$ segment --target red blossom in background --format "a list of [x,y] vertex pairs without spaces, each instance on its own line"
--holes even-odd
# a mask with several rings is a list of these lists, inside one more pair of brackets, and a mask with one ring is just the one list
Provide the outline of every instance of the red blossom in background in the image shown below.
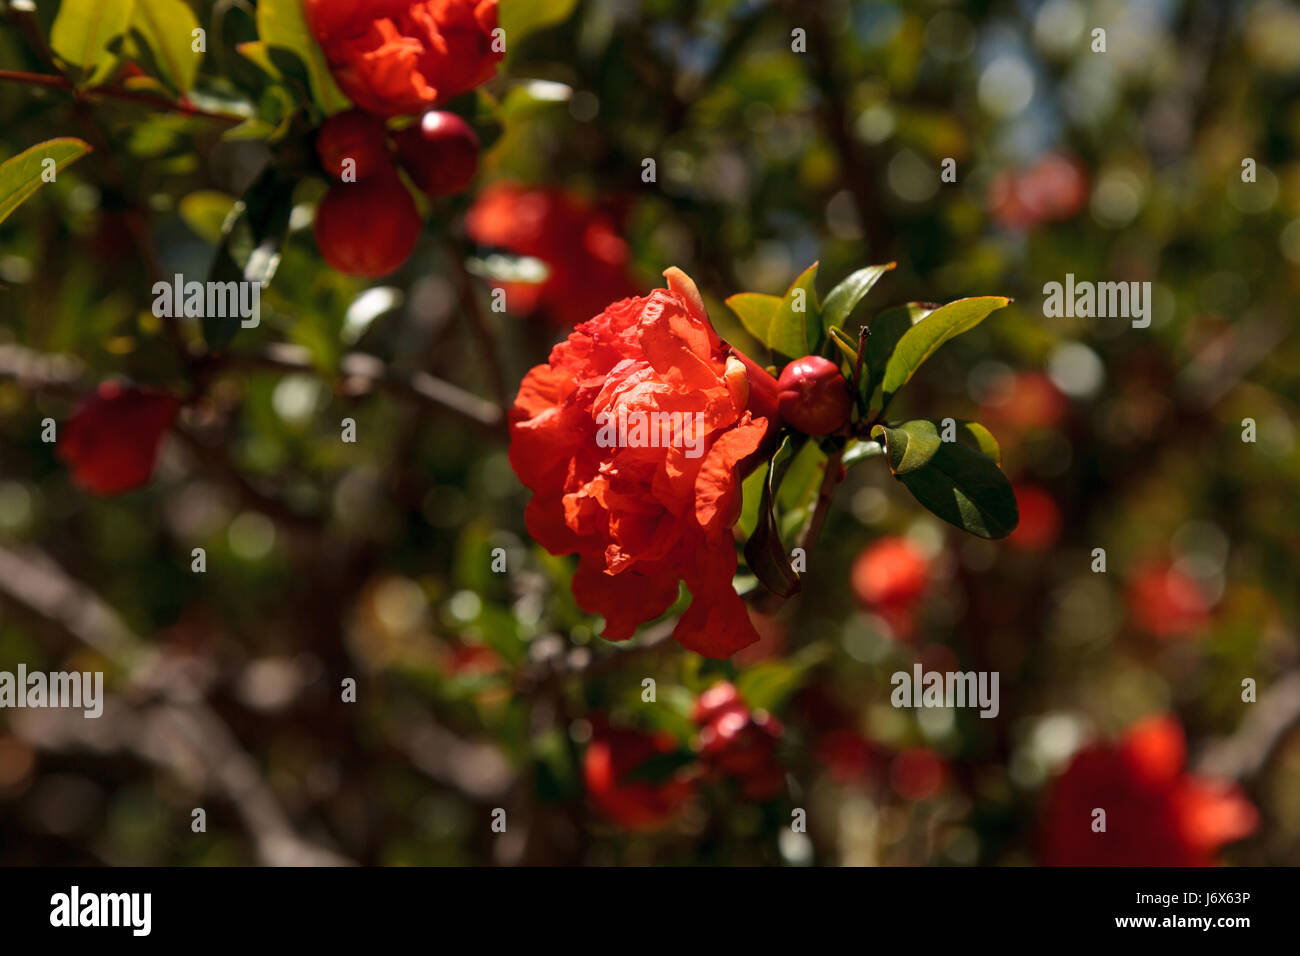
[[1003,376],[982,403],[979,418],[983,423],[1006,426],[1016,429],[1051,428],[1063,422],[1069,411],[1069,400],[1048,376],[1040,372],[1020,372]]
[[1127,598],[1130,615],[1139,628],[1158,638],[1184,638],[1196,635],[1208,625],[1211,617],[1211,602],[1198,581],[1167,562],[1155,562],[1142,565],[1134,573],[1129,581]]
[[[1096,744],[1078,753],[1050,790],[1043,817],[1042,858],[1047,865],[1088,866],[1210,866],[1221,846],[1252,833],[1257,823],[1257,812],[1236,786],[1185,774],[1185,744],[1182,729],[1172,717],[1156,717],[1134,724],[1116,745]],[[1106,832],[1093,832],[1094,809],[1105,810]]]
[[416,114],[474,88],[492,78],[505,54],[492,51],[492,33],[497,27],[497,0],[304,0],[304,10],[309,27],[320,45],[339,87],[358,107],[383,116]]
[[930,563],[913,544],[900,537],[886,537],[875,542],[862,550],[852,565],[850,579],[852,590],[861,604],[877,613],[886,620],[899,638],[906,640],[912,635],[914,609],[928,583]]
[[[640,625],[663,614],[676,600],[681,579],[694,597],[673,633],[685,648],[721,659],[759,639],[744,604],[731,585],[738,564],[731,527],[740,515],[742,479],[768,434],[776,383],[766,374],[734,357],[710,325],[694,285],[681,273],[670,269],[670,289],[616,302],[553,348],[548,363],[526,374],[510,416],[510,461],[521,482],[534,493],[525,513],[529,533],[551,553],[580,555],[571,589],[585,611],[606,617],[605,638],[629,639]],[[699,416],[700,455],[693,458],[685,444],[654,447],[601,447],[597,417],[661,412]]]
[[1001,170],[989,186],[988,205],[991,216],[1004,229],[1027,230],[1041,223],[1060,221],[1071,218],[1079,212],[1087,201],[1089,186],[1087,171],[1077,159],[1054,152],[1042,158],[1027,170],[1012,168]]
[[893,760],[890,770],[890,780],[895,791],[905,799],[914,801],[928,799],[940,793],[947,784],[949,773],[947,763],[935,752],[926,748],[913,748],[899,753]]
[[530,188],[510,183],[495,183],[480,192],[466,218],[467,232],[476,242],[540,260],[547,266],[548,276],[542,283],[496,282],[495,287],[505,289],[509,310],[521,315],[540,314],[557,327],[571,327],[601,313],[610,302],[641,294],[642,289],[630,270],[630,252],[612,215],[570,194],[552,188]]
[[714,775],[738,780],[743,797],[755,800],[771,799],[785,790],[785,776],[776,758],[776,748],[785,731],[780,722],[766,711],[751,711],[732,684],[723,681],[701,694],[694,707],[693,719],[700,728],[698,743],[702,761]]
[[648,734],[633,729],[611,728],[602,717],[594,721],[593,735],[585,754],[583,772],[588,795],[598,812],[627,830],[640,831],[655,830],[670,822],[681,810],[693,792],[693,782],[684,772],[678,772],[666,780],[639,779],[632,775],[650,761],[673,753],[677,748],[676,741],[668,734]]
[[164,393],[108,382],[103,384],[76,409],[57,445],[59,457],[71,467],[73,479],[78,485],[98,495],[112,495],[133,489],[147,483],[152,475],[161,443],[176,418],[180,405],[175,397]]
[[1030,484],[1015,484],[1013,488],[1019,510],[1019,524],[1007,539],[1008,544],[1022,551],[1041,552],[1051,547],[1059,537],[1062,525],[1061,510],[1051,495],[1039,486]]

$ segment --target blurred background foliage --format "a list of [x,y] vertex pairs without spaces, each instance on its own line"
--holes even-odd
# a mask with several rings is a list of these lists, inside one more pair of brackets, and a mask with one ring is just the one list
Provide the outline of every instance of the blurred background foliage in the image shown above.
[[[0,531],[9,555],[46,557],[118,615],[134,641],[126,660],[86,648],[67,621],[24,598],[15,575],[0,587],[0,669],[106,669],[111,702],[98,723],[51,712],[0,711],[0,860],[6,863],[220,864],[276,860],[268,845],[281,831],[360,863],[1014,864],[1035,862],[1044,789],[1080,746],[1157,712],[1175,712],[1188,732],[1192,759],[1256,747],[1240,682],[1254,678],[1264,699],[1296,670],[1300,580],[1300,345],[1292,333],[1300,274],[1300,9],[1279,0],[970,2],[619,0],[537,3],[554,21],[514,35],[499,79],[450,106],[474,120],[486,147],[475,187],[434,204],[415,256],[378,283],[343,277],[321,263],[309,227],[324,181],[305,174],[259,328],[238,333],[237,353],[289,342],[301,367],[185,368],[153,314],[143,231],[166,274],[206,275],[227,213],[268,162],[299,163],[317,114],[290,73],[276,83],[234,47],[258,39],[253,3],[189,4],[212,36],[189,98],[201,107],[246,118],[241,126],[0,81],[0,159],[54,136],[82,136],[96,148],[0,226]],[[654,625],[629,646],[611,647],[569,594],[570,563],[531,544],[501,431],[363,384],[342,362],[349,351],[378,357],[396,377],[428,372],[490,401],[504,401],[565,328],[541,316],[491,313],[487,281],[519,267],[517,257],[473,242],[463,220],[476,195],[498,181],[562,190],[603,210],[628,242],[630,271],[644,290],[671,264],[696,277],[723,338],[756,348],[721,301],[740,290],[779,294],[815,259],[828,283],[869,262],[898,261],[863,309],[998,293],[1017,301],[936,354],[892,411],[898,418],[953,415],[990,426],[1021,501],[1022,530],[1005,543],[970,539],[920,510],[877,461],[852,468],[809,560],[802,594],[757,619],[765,641],[721,665],[681,651]],[[720,679],[733,680],[749,707],[779,715],[786,789],[770,801],[746,800],[725,782],[701,783],[669,822],[632,834],[593,805],[583,780],[586,746],[603,722],[665,733],[682,753],[697,745],[693,700]],[[147,489],[101,500],[79,491],[40,434],[42,418],[67,419],[77,384],[121,376],[192,398]],[[1259,830],[1224,855],[1242,864],[1300,863],[1300,735],[1286,730],[1240,778],[1262,815]],[[919,660],[929,668],[999,671],[1001,715],[891,708],[889,676]],[[1068,274],[1089,281],[1151,281],[1152,323],[1043,317],[1042,286]],[[226,785],[166,712],[178,680],[225,726],[260,782],[254,796]],[[901,610],[873,601],[864,547],[898,537],[922,560],[924,593]],[[0,22],[0,68],[38,72],[58,3],[9,4]],[[787,521],[800,524],[819,477],[814,449],[785,482]],[[499,388],[470,314],[477,313],[499,359]],[[134,89],[170,92],[148,76],[121,76]],[[567,246],[547,266],[583,272]],[[206,548],[207,573],[190,573],[192,548]],[[807,834],[790,831],[792,808],[807,809]],[[207,832],[191,832],[191,808],[207,808]],[[339,441],[341,419],[356,419],[358,442]],[[340,681],[357,680],[357,703],[340,703]],[[507,810],[507,833],[490,830],[495,807]],[[509,573],[493,573],[493,548],[504,548]],[[1091,52],[1093,28],[1106,29],[1106,53]],[[793,29],[806,31],[807,53],[791,52]],[[956,160],[956,183],[940,181],[944,159]]]

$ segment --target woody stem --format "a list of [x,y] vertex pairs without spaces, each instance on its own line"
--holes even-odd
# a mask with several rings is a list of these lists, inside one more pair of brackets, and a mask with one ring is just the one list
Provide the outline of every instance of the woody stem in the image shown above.
[[816,542],[829,510],[835,487],[842,480],[844,471],[841,461],[843,452],[836,452],[827,459],[822,481],[813,515],[800,540],[800,545],[806,552]]
[[0,70],[0,80],[63,90],[72,93],[79,102],[95,96],[138,103],[156,109],[209,119],[219,122],[235,125],[244,122],[244,118],[232,115],[212,112],[190,105],[169,100],[149,94],[109,87],[79,90],[67,77],[10,70]]

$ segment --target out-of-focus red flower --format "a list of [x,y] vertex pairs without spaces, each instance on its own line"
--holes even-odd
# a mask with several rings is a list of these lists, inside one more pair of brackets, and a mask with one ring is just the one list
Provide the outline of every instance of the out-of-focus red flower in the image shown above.
[[1155,562],[1140,566],[1131,577],[1128,587],[1128,607],[1133,621],[1144,631],[1158,638],[1179,638],[1195,636],[1209,623],[1211,615],[1211,603],[1199,582],[1167,562]]
[[910,639],[914,624],[914,609],[927,585],[930,567],[928,561],[917,548],[902,537],[885,537],[866,547],[855,559],[850,576],[851,587],[859,602],[885,619],[900,640]]
[[483,676],[501,672],[505,666],[504,661],[496,651],[485,645],[457,644],[447,650],[444,666],[447,672],[457,677]]
[[1050,153],[1028,169],[1010,168],[1000,171],[989,186],[988,201],[990,213],[997,224],[1006,229],[1026,230],[1045,222],[1063,221],[1076,215],[1087,201],[1089,186],[1087,171],[1077,159],[1058,153]]
[[864,548],[855,560],[851,573],[853,591],[861,602],[871,608],[886,605],[910,605],[922,595],[928,579],[929,563],[916,547],[902,537],[885,537]]
[[841,784],[855,783],[866,777],[871,767],[872,748],[870,743],[861,733],[849,728],[840,728],[823,733],[814,744],[816,758],[825,765],[832,780]]
[[890,771],[890,777],[893,789],[906,800],[923,800],[935,796],[945,787],[948,777],[947,763],[936,752],[925,748],[913,748],[899,753],[893,760]]
[[64,436],[57,446],[59,457],[71,467],[73,480],[80,486],[98,495],[112,495],[141,486],[150,480],[163,438],[174,422],[180,406],[178,399],[165,393],[106,382],[80,404],[65,427]]
[[[670,289],[616,302],[553,348],[548,364],[535,367],[525,377],[510,415],[510,461],[521,482],[534,493],[524,516],[531,536],[554,554],[579,554],[572,590],[581,608],[606,618],[606,640],[631,638],[639,625],[664,613],[677,600],[679,580],[684,580],[694,599],[673,634],[685,648],[722,659],[759,639],[744,604],[731,585],[737,563],[731,527],[740,515],[742,480],[768,435],[775,405],[775,380],[735,354],[714,332],[694,284],[678,270],[668,270]],[[639,441],[619,422],[667,421],[676,412],[681,428],[642,430]]]
[[631,274],[629,249],[613,216],[574,196],[555,189],[532,189],[509,183],[496,183],[481,192],[467,215],[466,224],[470,236],[477,242],[541,260],[548,268],[548,277],[541,283],[499,282],[495,286],[505,290],[507,307],[518,315],[540,314],[557,327],[571,327],[600,313],[612,301],[638,295],[642,289]]
[[1055,543],[1061,531],[1062,519],[1059,507],[1052,496],[1042,488],[1032,484],[1016,484],[1013,488],[1019,511],[1019,525],[1006,540],[1008,544],[1024,551],[1035,552],[1045,550]]
[[690,797],[694,783],[684,771],[678,771],[664,781],[628,777],[652,759],[672,753],[678,746],[670,734],[653,735],[630,729],[610,728],[603,719],[598,719],[584,757],[584,780],[593,804],[601,814],[628,830],[645,831],[661,828],[675,817]]
[[[1098,744],[1079,752],[1051,788],[1044,811],[1042,834],[1042,861],[1049,865],[1086,866],[1212,866],[1220,846],[1250,834],[1257,824],[1257,812],[1236,786],[1191,776],[1184,772],[1185,744],[1182,729],[1172,717],[1156,717],[1135,724],[1116,745]],[[1095,809],[1105,810],[1105,832],[1093,832]]]
[[1039,372],[1019,372],[1004,377],[993,389],[981,405],[980,420],[987,423],[1025,429],[1032,428],[1050,428],[1062,423],[1068,412],[1068,399],[1046,374]]
[[384,116],[414,114],[473,89],[492,78],[505,53],[493,51],[492,33],[497,27],[497,0],[303,0],[307,24],[321,47],[339,88],[359,107]]
[[702,761],[714,774],[739,780],[743,797],[756,800],[771,799],[785,788],[784,774],[777,761],[776,748],[785,730],[776,718],[764,711],[751,711],[732,684],[724,681],[704,692],[696,702],[693,715],[695,721],[701,728],[698,742]]

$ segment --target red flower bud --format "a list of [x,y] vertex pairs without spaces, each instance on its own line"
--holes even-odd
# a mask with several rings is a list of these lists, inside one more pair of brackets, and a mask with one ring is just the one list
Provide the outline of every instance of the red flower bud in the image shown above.
[[171,395],[107,382],[79,406],[68,423],[63,440],[58,443],[58,454],[72,469],[72,477],[77,484],[98,495],[117,494],[145,484],[151,476],[162,440],[176,417],[180,402]]
[[422,116],[419,122],[396,135],[396,142],[399,161],[417,187],[430,196],[446,196],[462,191],[472,182],[477,169],[480,147],[479,140],[473,129],[460,117],[453,113],[442,111],[429,111]]
[[403,264],[413,251],[422,229],[422,224],[413,199],[394,171],[390,169],[354,183],[335,183],[329,190],[317,209],[315,224],[315,236],[321,254],[332,267],[345,274],[368,277],[382,276],[393,271]]
[[326,120],[317,133],[316,150],[320,162],[326,173],[336,180],[342,179],[345,171],[344,164],[347,159],[353,160],[356,182],[391,166],[387,145],[387,130],[382,120],[368,113],[354,109],[334,115]]
[[811,355],[795,360],[786,366],[778,380],[780,414],[786,423],[807,434],[816,436],[830,434],[844,425],[851,411],[851,401],[846,383],[837,365],[826,358]]

